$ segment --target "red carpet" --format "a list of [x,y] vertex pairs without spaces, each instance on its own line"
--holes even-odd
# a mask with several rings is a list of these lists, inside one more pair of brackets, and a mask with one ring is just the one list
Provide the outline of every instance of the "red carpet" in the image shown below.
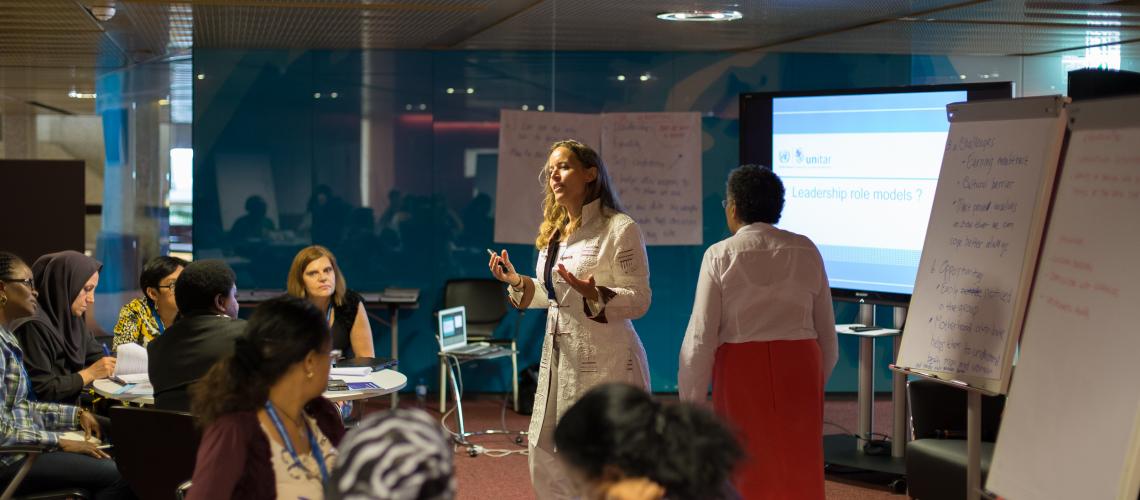
[[[459,500],[491,499],[535,499],[530,483],[526,456],[515,454],[499,458],[484,455],[469,457],[465,448],[457,446],[455,460]],[[464,398],[465,427],[469,431],[501,428],[503,401],[492,394]],[[828,475],[826,483],[826,498],[837,500],[870,500],[907,498],[874,485],[844,482],[844,478]],[[824,434],[843,433],[840,429],[825,422],[832,422],[853,431],[857,426],[857,407],[854,397],[831,397],[825,404],[825,417]],[[890,399],[876,400],[874,431],[889,435],[892,427]],[[513,443],[509,436],[483,436],[471,440],[489,449],[516,450],[526,449]],[[526,430],[530,418],[507,409],[505,413],[506,427],[510,430]],[[365,411],[370,412],[387,408],[388,399],[371,402]],[[456,427],[454,412],[447,421],[447,426],[454,431]],[[438,417],[436,405],[429,403],[427,410]],[[406,397],[401,406],[414,406]]]

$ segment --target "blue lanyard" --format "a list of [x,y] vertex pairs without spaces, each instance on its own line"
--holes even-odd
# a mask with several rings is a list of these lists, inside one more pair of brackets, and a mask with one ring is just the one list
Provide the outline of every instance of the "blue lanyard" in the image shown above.
[[328,307],[327,306],[326,317],[326,323],[331,323],[332,321],[332,315],[333,309],[332,298],[330,298],[330,303]]
[[[296,466],[305,469],[304,465],[302,464],[290,438],[285,429],[271,401],[267,401],[265,407],[268,415],[281,437],[284,445],[293,458]],[[328,473],[326,464],[313,432],[306,422],[305,426],[311,448],[311,453],[317,462],[319,467],[323,484],[328,481]]]
[[165,330],[164,323],[158,313],[153,303],[149,300],[147,300],[147,304],[151,314],[155,321],[160,335],[164,334]]

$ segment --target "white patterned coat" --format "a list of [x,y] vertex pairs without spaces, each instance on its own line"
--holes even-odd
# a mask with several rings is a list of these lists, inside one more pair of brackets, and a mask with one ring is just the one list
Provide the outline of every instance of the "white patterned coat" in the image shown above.
[[[555,419],[559,420],[568,408],[593,386],[608,382],[624,382],[650,390],[650,382],[645,350],[631,322],[644,315],[650,306],[651,298],[647,257],[642,235],[636,222],[626,214],[607,210],[603,214],[599,200],[583,206],[582,225],[559,248],[555,256],[558,260],[552,272],[556,301],[549,301],[543,279],[548,250],[540,251],[533,283],[535,293],[527,307],[549,309],[541,357],[538,385],[529,432],[533,446],[537,444],[547,408],[552,356],[558,355],[558,380]],[[592,316],[584,298],[558,275],[556,265],[560,263],[581,280],[588,280],[592,275],[599,290],[601,310]],[[510,299],[519,307],[523,294],[512,289]]]

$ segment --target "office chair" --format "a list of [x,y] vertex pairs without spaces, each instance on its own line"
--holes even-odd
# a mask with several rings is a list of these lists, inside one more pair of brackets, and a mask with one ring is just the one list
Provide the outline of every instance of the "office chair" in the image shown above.
[[117,465],[121,474],[139,498],[172,500],[178,497],[178,489],[192,477],[200,438],[200,434],[190,413],[163,410],[120,406],[110,408],[110,415],[113,428],[119,430],[112,435]]
[[0,500],[9,500],[15,498],[19,500],[45,500],[68,499],[87,499],[91,497],[88,491],[78,488],[64,488],[57,490],[14,497],[16,491],[30,470],[33,464],[40,455],[49,451],[46,447],[31,445],[14,445],[10,446],[0,446],[0,454],[22,454],[26,456],[25,460],[16,474],[0,495]]
[[[505,284],[494,279],[472,278],[474,279],[457,279],[446,281],[442,309],[461,306],[466,306],[467,332],[468,342],[485,342],[502,345],[510,349],[512,390],[512,398],[514,410],[519,412],[517,349],[518,330],[525,312],[520,310],[511,338],[494,338],[495,331],[507,314],[509,305],[507,300]],[[442,412],[446,406],[446,397],[448,372],[446,359],[441,355],[440,362],[439,408]]]

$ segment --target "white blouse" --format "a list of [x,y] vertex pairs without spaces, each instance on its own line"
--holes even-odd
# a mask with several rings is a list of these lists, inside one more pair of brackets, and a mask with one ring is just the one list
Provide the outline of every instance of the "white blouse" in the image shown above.
[[[277,430],[262,423],[261,428],[270,444],[270,456],[275,476],[277,499],[323,499],[324,489],[319,466],[312,453],[299,454],[300,462],[303,467],[298,467],[289,451],[274,438],[279,438]],[[308,426],[315,434],[318,446],[324,457],[326,468],[331,476],[337,454],[335,448],[326,436],[321,432],[314,419],[306,415],[304,417]]]
[[679,363],[678,390],[681,399],[687,401],[706,401],[711,380],[716,350],[722,344],[785,340],[817,339],[822,355],[823,381],[827,380],[837,360],[837,338],[830,288],[819,251],[807,237],[762,223],[754,223],[741,228],[736,234],[708,248],[702,261],[692,313],[682,346]]

